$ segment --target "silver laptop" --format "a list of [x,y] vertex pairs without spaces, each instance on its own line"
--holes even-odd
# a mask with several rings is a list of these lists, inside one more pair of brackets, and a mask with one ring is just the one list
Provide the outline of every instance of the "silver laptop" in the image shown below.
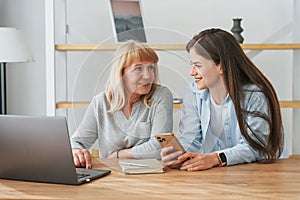
[[5,179],[21,180],[38,182],[53,183],[77,185],[89,182],[95,179],[108,175],[111,170],[97,170],[81,168],[76,168],[74,165],[66,119],[62,117],[32,116],[6,115],[0,115],[0,178]]

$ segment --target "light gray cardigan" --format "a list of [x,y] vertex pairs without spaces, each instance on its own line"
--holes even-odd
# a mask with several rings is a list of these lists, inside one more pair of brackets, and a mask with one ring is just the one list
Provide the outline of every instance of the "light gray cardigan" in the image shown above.
[[111,108],[104,92],[102,92],[93,98],[86,111],[82,121],[73,135],[71,139],[72,148],[84,148],[89,149],[98,138],[100,157],[107,157],[113,152],[120,149],[132,148],[134,158],[160,158],[160,152],[161,148],[154,136],[157,134],[165,132],[172,132],[173,124],[173,98],[169,89],[163,86],[159,86],[152,97],[153,101],[150,108],[147,108],[140,100],[133,105],[131,116],[128,120],[122,110],[112,113],[106,112]]

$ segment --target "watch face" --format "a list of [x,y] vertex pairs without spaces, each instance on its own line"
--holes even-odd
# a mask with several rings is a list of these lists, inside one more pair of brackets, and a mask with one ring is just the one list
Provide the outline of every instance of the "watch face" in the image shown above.
[[218,154],[220,155],[219,156],[222,162],[222,163],[226,163],[227,161],[227,159],[224,153],[222,152]]

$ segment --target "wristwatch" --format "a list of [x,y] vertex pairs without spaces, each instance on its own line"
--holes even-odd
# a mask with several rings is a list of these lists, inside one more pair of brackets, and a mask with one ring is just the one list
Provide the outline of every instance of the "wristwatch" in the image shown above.
[[219,160],[221,164],[218,166],[226,166],[227,164],[227,160],[226,156],[224,152],[219,152],[218,155]]

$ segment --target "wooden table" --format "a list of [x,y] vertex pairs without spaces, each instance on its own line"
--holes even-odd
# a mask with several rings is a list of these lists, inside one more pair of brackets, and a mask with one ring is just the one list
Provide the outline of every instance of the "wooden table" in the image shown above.
[[284,159],[272,164],[256,164],[258,163],[239,165],[235,166],[214,168],[206,171],[188,172],[176,170],[166,169],[165,173],[161,174],[125,175],[121,172],[116,159],[93,159],[94,168],[113,170],[111,174],[105,177],[96,180],[88,184],[84,184],[79,186],[75,186],[17,181],[0,179],[0,199],[101,199],[171,199],[175,200],[192,199],[294,199],[300,199],[300,161],[293,159]]

